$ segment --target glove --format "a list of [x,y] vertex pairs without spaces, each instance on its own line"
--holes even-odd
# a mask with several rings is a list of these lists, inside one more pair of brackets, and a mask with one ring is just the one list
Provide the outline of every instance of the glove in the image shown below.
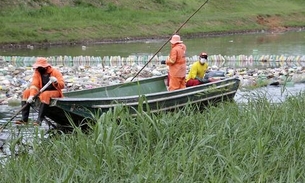
[[32,104],[30,103],[34,102],[34,98],[35,97],[31,96],[27,99],[27,103]]
[[196,77],[195,79],[197,79],[201,84],[208,83],[210,81],[208,79]]
[[202,82],[203,79],[198,77],[198,75],[195,79],[201,82]]
[[166,62],[167,61],[163,60],[162,59],[161,64],[166,64]]
[[52,83],[57,83],[57,78],[53,76],[52,76],[49,78]]

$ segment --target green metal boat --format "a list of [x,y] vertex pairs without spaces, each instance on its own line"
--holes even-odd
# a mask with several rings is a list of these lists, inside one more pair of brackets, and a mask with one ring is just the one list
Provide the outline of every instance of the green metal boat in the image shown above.
[[226,78],[218,81],[173,91],[168,91],[166,86],[167,75],[130,82],[90,89],[68,92],[64,93],[65,97],[63,98],[55,98],[51,99],[50,109],[46,115],[50,119],[56,123],[56,126],[67,127],[71,127],[71,119],[76,126],[83,124],[88,119],[93,119],[93,114],[101,114],[115,108],[119,107],[127,109],[131,115],[135,115],[139,107],[144,111],[152,113],[158,113],[168,111],[172,111],[176,109],[190,104],[194,104],[201,107],[219,102],[233,99],[238,89],[240,82],[239,78]]

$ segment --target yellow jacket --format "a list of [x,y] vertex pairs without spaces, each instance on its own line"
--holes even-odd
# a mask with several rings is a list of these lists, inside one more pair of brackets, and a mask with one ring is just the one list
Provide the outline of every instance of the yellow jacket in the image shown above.
[[187,81],[191,79],[196,79],[194,78],[198,77],[202,79],[204,76],[208,68],[208,63],[206,63],[203,65],[199,63],[201,62],[197,61],[193,63],[191,67],[190,71],[187,76],[186,78],[186,82]]

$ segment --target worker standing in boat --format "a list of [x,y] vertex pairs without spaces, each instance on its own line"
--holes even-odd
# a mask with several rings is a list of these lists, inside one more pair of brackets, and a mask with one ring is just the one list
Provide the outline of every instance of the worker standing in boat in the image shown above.
[[209,82],[208,80],[204,79],[204,77],[208,69],[208,65],[207,61],[208,57],[207,53],[203,52],[199,54],[199,60],[193,63],[189,72],[186,78],[186,85],[187,87],[191,86],[195,86],[201,84]]
[[166,61],[161,61],[161,64],[165,64],[169,66],[169,78],[168,76],[169,82],[169,91],[171,91],[184,88],[186,87],[185,83],[186,67],[186,55],[185,57],[186,51],[186,47],[181,40],[179,35],[175,34],[176,35],[173,35],[170,41],[171,45],[171,48],[169,56]]
[[34,97],[49,81],[53,82],[39,95],[40,103],[39,109],[38,116],[37,120],[32,124],[37,125],[41,125],[41,124],[48,109],[50,102],[50,98],[58,98],[63,97],[62,89],[63,89],[65,85],[63,77],[60,71],[54,68],[48,63],[46,58],[38,57],[33,65],[34,70],[35,69],[30,87],[24,91],[21,103],[22,106],[25,106],[22,111],[22,119],[17,121],[16,120],[16,124],[27,124],[30,110],[30,104],[34,102]]

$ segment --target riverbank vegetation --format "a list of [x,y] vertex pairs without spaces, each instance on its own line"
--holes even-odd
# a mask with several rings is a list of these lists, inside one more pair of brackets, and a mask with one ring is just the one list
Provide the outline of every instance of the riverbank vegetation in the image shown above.
[[[305,104],[304,93],[290,98],[280,104],[271,104],[262,96],[250,101],[247,105],[233,103],[223,103],[218,106],[211,106],[201,112],[194,110],[190,107],[171,113],[163,113],[159,115],[152,115],[139,110],[138,118],[133,118],[126,113],[120,113],[120,123],[117,123],[117,114],[120,110],[114,110],[96,118],[97,124],[92,127],[92,131],[86,134],[77,129],[71,134],[64,134],[45,139],[40,143],[38,137],[34,142],[33,148],[25,145],[18,148],[19,156],[12,155],[0,169],[2,181],[7,182],[305,182],[305,150],[304,146],[305,140],[304,128],[305,128],[303,107]],[[20,137],[15,141],[21,141]],[[10,150],[14,150],[14,145]]]
[[[161,38],[168,37],[176,31],[204,2],[200,0],[127,0],[123,1],[83,0],[71,0],[67,1],[47,0],[2,0],[0,3],[0,44],[14,46],[15,44],[24,45],[32,43],[41,44],[67,44],[88,43],[110,41],[124,41],[133,39],[156,38]],[[179,33],[185,37],[200,36],[233,32],[262,31],[260,30],[277,31],[284,31],[291,27],[305,27],[305,1],[301,0],[279,0],[275,1],[255,0],[245,0],[241,1],[231,0],[210,0],[207,4],[185,24]]]

